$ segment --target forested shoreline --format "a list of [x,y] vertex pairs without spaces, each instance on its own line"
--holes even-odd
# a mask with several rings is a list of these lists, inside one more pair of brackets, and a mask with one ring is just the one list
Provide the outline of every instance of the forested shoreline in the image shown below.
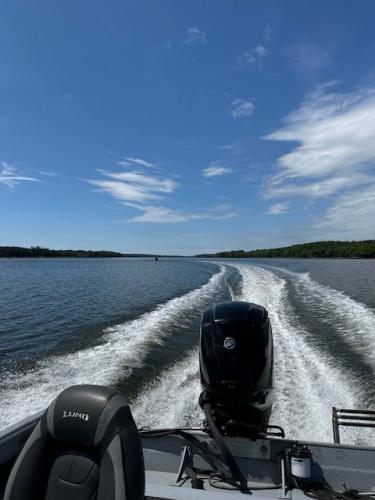
[[213,254],[204,254],[198,255],[195,257],[216,258],[375,258],[375,240],[365,240],[363,241],[323,241],[293,245],[289,246],[270,249],[258,249],[249,251],[241,250],[236,250],[224,251]]
[[101,257],[121,257],[124,255],[118,252],[108,251],[67,250],[55,250],[37,246],[28,248],[13,246],[0,246],[0,257],[4,258],[41,257],[49,258],[52,257],[90,257],[94,258]]
[[[257,249],[248,251],[242,250],[234,250],[224,251],[212,254],[201,254],[193,256],[200,258],[375,258],[375,240],[365,240],[363,241],[323,241],[307,243],[269,249]],[[156,254],[127,254],[118,252],[102,250],[98,251],[86,250],[56,250],[38,246],[31,247],[5,246],[0,246],[0,258],[51,258],[55,257],[66,258],[139,257],[156,257]]]

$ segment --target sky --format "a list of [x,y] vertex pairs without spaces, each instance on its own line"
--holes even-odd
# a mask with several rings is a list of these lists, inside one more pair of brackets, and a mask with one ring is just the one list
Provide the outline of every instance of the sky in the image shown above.
[[250,0],[89,0],[0,0],[0,245],[32,246],[188,255],[234,249],[267,248],[312,241],[375,239],[375,3],[371,0]]

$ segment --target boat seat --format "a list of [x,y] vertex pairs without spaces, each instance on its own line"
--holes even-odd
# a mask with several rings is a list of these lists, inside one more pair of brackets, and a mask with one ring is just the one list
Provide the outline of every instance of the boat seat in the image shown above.
[[129,407],[124,397],[114,389],[93,385],[77,385],[64,390],[51,404],[37,424],[16,461],[9,477],[3,500],[144,500],[145,482],[145,472],[140,438]]

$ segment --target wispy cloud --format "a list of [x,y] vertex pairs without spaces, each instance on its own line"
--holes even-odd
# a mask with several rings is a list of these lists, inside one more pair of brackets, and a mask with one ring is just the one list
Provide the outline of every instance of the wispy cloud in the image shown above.
[[48,177],[63,177],[60,174],[50,171],[36,170],[35,171],[41,175]]
[[149,168],[156,167],[156,164],[145,160],[141,158],[131,157],[125,157],[125,162],[124,160],[117,162],[118,165],[123,166],[127,166],[130,164],[136,165],[138,166],[145,167]]
[[308,181],[280,184],[277,176],[276,175],[274,183],[270,182],[264,194],[266,198],[268,198],[302,196],[306,197],[317,198],[329,197],[341,190],[347,188],[352,188],[365,183],[372,178],[366,175],[353,173],[352,175],[331,177],[314,182]]
[[229,144],[225,144],[218,146],[218,149],[229,152],[236,153],[236,154],[241,152],[242,150],[243,149],[241,144],[239,143],[233,143]]
[[264,60],[270,53],[270,46],[272,38],[273,31],[272,27],[268,24],[264,29],[262,34],[260,43],[257,44],[254,48],[245,50],[239,55],[237,59],[237,63],[239,68],[245,68],[251,66],[256,67],[254,68],[262,69]]
[[186,34],[185,43],[187,44],[202,43],[206,43],[207,41],[207,36],[205,31],[196,27],[190,27],[186,29]]
[[228,174],[233,173],[233,169],[228,167],[212,166],[202,169],[202,173],[203,177],[208,178],[224,175]]
[[0,184],[6,185],[10,188],[14,188],[18,184],[22,182],[26,181],[38,182],[39,180],[38,178],[21,175],[19,169],[5,162],[0,162]]
[[263,42],[266,44],[270,44],[271,43],[274,30],[270,24],[267,24],[264,29],[262,35]]
[[[298,143],[290,152],[278,158],[279,174],[273,178],[274,182],[280,183],[288,179],[305,178],[327,178],[339,173],[342,179],[349,177],[356,180],[360,171],[363,176],[367,165],[375,163],[375,89],[366,89],[347,94],[328,92],[330,86],[324,86],[319,88],[307,97],[299,109],[291,113],[285,118],[283,127],[277,131],[268,135],[265,139],[272,140]],[[336,182],[339,190],[342,186],[342,181]]]
[[227,220],[236,217],[237,215],[232,209],[230,205],[226,204],[221,205],[208,209],[203,210],[198,213],[191,213],[184,211],[172,209],[160,206],[149,206],[133,204],[127,204],[130,206],[142,212],[142,213],[128,220],[128,222],[166,223],[178,223],[199,220],[205,220],[209,219],[214,220]]
[[287,213],[289,209],[289,203],[287,202],[281,202],[283,203],[278,203],[271,206],[269,208],[266,213],[270,215],[279,215]]
[[129,222],[136,222],[159,223],[176,223],[185,222],[189,220],[189,218],[187,214],[164,207],[160,206],[127,204],[129,206],[138,210],[142,213],[127,220]]
[[247,99],[237,98],[231,104],[229,108],[229,112],[233,118],[237,119],[238,118],[244,118],[244,117],[252,115],[254,111],[255,107],[254,103],[251,99]]
[[175,191],[177,185],[175,181],[169,178],[163,178],[161,179],[154,176],[148,175],[138,171],[122,172],[115,172],[101,171],[104,175],[113,179],[134,185],[142,186],[146,188],[151,191],[155,191],[165,193],[171,193]]
[[176,183],[173,179],[165,178],[161,179],[154,176],[147,175],[141,172],[116,172],[100,171],[104,176],[110,179],[88,180],[91,185],[95,186],[101,191],[108,193],[113,197],[123,202],[147,202],[151,200],[158,200],[162,198],[162,193],[170,193],[174,191],[176,187]]
[[107,193],[118,200],[125,202],[130,200],[137,202],[143,202],[153,200],[160,199],[160,196],[156,195],[140,186],[137,186],[117,181],[99,180],[87,180],[91,185],[96,186],[98,191],[106,192]]
[[249,66],[254,65],[258,67],[258,68],[262,68],[264,58],[269,54],[269,49],[263,45],[259,44],[254,48],[250,50],[246,50],[240,54],[237,60],[238,65],[243,68]]
[[375,184],[367,188],[346,193],[338,197],[322,219],[316,222],[314,227],[324,231],[324,234],[328,234],[332,237],[356,239],[374,239],[375,235]]
[[299,108],[288,115],[284,120],[284,124],[280,129],[265,138],[270,140],[295,143],[290,152],[278,157],[278,171],[273,177],[266,179],[264,195],[268,198],[286,197],[290,198],[298,196],[314,198],[328,197],[333,201],[331,206],[316,227],[336,229],[336,233],[345,229],[354,236],[359,234],[373,238],[375,213],[366,204],[374,201],[375,188],[366,188],[375,184],[375,88],[359,89],[351,93],[338,93],[333,91],[333,83],[321,86],[308,96]]
[[110,195],[115,199],[121,202],[124,206],[132,208],[140,212],[140,214],[126,220],[128,222],[169,223],[177,223],[203,219],[225,220],[236,216],[230,205],[226,204],[219,205],[212,208],[204,209],[196,213],[192,213],[186,210],[182,210],[165,207],[164,203],[167,195],[171,194],[177,189],[177,182],[172,178],[146,174],[141,171],[117,172],[102,170],[99,171],[105,179],[90,179],[85,181],[94,186],[96,191],[103,192]]

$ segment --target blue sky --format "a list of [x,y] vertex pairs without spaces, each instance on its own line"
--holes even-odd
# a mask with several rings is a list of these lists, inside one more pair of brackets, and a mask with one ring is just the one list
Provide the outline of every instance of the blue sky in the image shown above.
[[0,244],[183,254],[270,247],[324,239],[375,239],[375,65],[374,2],[370,0],[350,1],[242,1],[110,0],[106,1],[0,0]]

